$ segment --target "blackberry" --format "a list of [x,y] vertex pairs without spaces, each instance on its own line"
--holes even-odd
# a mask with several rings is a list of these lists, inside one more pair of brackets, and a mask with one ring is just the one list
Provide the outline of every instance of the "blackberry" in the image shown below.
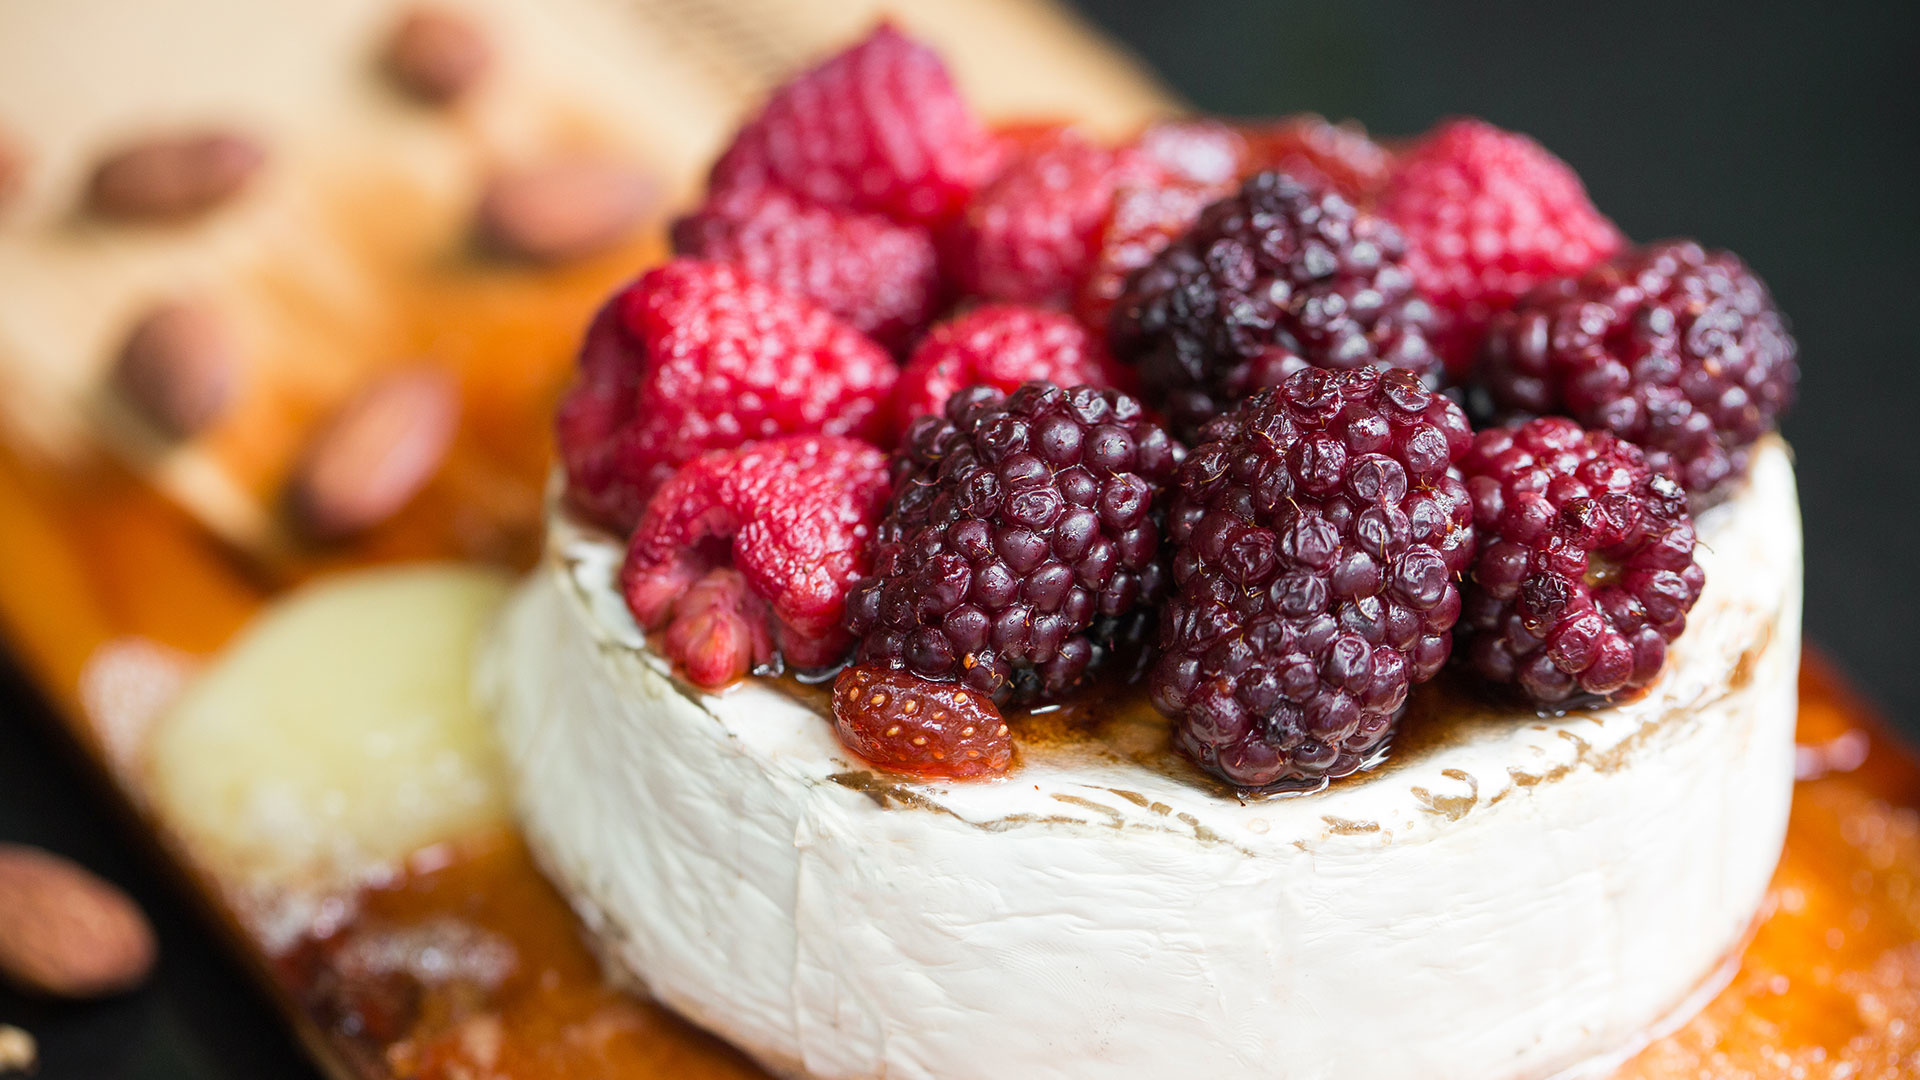
[[1243,789],[1305,789],[1365,767],[1390,734],[1411,686],[1430,678],[1444,665],[1462,602],[1453,580],[1472,560],[1471,502],[1453,463],[1473,438],[1461,408],[1405,371],[1307,369],[1210,423],[1180,468],[1168,517],[1174,595],[1161,614],[1161,654],[1149,683],[1156,707],[1176,721],[1175,744],[1205,770]]
[[1355,208],[1338,194],[1311,188],[1280,172],[1256,172],[1233,194],[1206,207],[1193,227],[1129,280],[1112,315],[1110,338],[1116,357],[1138,365],[1149,400],[1158,399],[1179,436],[1189,437],[1211,418],[1259,388],[1276,385],[1305,366],[1347,370],[1371,367],[1408,369],[1433,384],[1442,366],[1426,335],[1433,315],[1403,261],[1405,244],[1390,223]]
[[1642,448],[1654,469],[1672,474],[1697,498],[1709,499],[1745,470],[1750,447],[1791,404],[1798,376],[1796,346],[1764,283],[1736,256],[1683,240],[1665,242],[1625,254],[1576,278],[1563,278],[1538,287],[1494,321],[1480,357],[1479,376],[1498,406],[1523,413],[1568,415],[1588,427],[1608,430]]
[[1605,431],[1588,431],[1564,417],[1543,417],[1515,429],[1482,430],[1461,462],[1482,541],[1465,598],[1461,628],[1470,665],[1491,682],[1514,685],[1537,704],[1557,704],[1581,693],[1603,696],[1644,686],[1657,675],[1704,583],[1704,573],[1694,558],[1695,536],[1685,493],[1675,481],[1654,469],[1641,449]]
[[848,628],[859,638],[858,662],[906,670],[927,680],[956,682],[1005,702],[1059,694],[1079,683],[1110,640],[1159,597],[1164,582],[1159,503],[1177,464],[1179,448],[1132,398],[1112,389],[1031,381],[1010,393],[978,385],[953,394],[943,416],[922,416],[909,427],[894,462],[892,498],[874,546],[873,575],[857,583],[847,601]]

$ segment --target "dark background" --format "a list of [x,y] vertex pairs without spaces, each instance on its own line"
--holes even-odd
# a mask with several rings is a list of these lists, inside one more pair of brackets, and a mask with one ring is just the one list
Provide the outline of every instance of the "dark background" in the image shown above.
[[[1915,208],[1920,128],[1920,23],[1914,4],[1836,0],[1802,5],[1629,3],[1579,4],[1080,0],[1082,10],[1135,50],[1200,109],[1247,116],[1306,110],[1359,119],[1377,134],[1416,134],[1442,115],[1469,112],[1532,134],[1581,172],[1597,204],[1638,240],[1685,234],[1738,252],[1768,280],[1802,344],[1803,400],[1785,426],[1798,454],[1808,552],[1807,629],[1911,735],[1920,740],[1920,549],[1913,541],[1920,492],[1920,339],[1920,215]],[[27,1001],[0,990],[0,1017],[40,1036],[44,1077],[311,1077],[315,1075],[174,883],[55,738],[19,677],[0,672],[0,838],[53,846],[129,887],[154,917],[163,941],[161,971],[146,991],[104,1005],[70,1006]]]

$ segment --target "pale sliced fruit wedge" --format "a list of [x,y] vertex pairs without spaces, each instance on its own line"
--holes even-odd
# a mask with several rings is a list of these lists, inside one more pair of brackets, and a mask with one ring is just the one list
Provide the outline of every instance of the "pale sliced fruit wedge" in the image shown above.
[[495,738],[470,694],[471,665],[476,642],[507,591],[508,579],[494,572],[454,565],[358,571],[306,586],[268,609],[198,676],[154,732],[148,758],[156,807],[197,859],[234,884],[312,887],[365,878],[421,849],[505,821],[507,806]]

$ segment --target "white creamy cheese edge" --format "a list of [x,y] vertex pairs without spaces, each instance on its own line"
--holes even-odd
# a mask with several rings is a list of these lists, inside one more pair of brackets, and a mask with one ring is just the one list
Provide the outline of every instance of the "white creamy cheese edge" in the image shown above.
[[1550,719],[1521,715],[1477,720],[1469,734],[1312,797],[1238,801],[1122,755],[1032,752],[1006,780],[983,783],[890,782],[844,751],[821,716],[758,683],[707,696],[677,684],[634,626],[614,586],[620,546],[555,519],[549,560],[513,607],[483,671],[508,745],[529,840],[593,929],[610,964],[779,1071],[826,1077],[1440,1076],[1533,1078],[1575,1068],[1625,1047],[1698,991],[1749,925],[1779,850],[1790,793],[1800,586],[1799,525],[1788,452],[1776,439],[1758,449],[1747,488],[1700,520],[1707,587],[1659,682],[1635,702]]

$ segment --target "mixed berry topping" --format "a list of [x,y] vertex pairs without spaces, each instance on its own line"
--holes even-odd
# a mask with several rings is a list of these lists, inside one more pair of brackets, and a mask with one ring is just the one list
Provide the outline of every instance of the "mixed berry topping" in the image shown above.
[[892,771],[941,778],[974,778],[1005,773],[1012,760],[1011,731],[988,694],[950,682],[935,682],[883,665],[855,665],[844,670],[834,682],[832,711],[836,730],[843,744],[870,762]]
[[832,436],[789,436],[710,453],[684,465],[654,494],[630,539],[620,582],[629,607],[641,627],[665,632],[666,651],[695,684],[716,687],[772,662],[776,650],[791,667],[816,668],[838,664],[851,643],[843,627],[847,590],[869,568],[868,551],[888,495],[887,456],[866,442]]
[[1402,261],[1403,244],[1392,226],[1329,191],[1317,190],[1279,172],[1261,172],[1248,179],[1236,193],[1209,206],[1195,225],[1131,279],[1113,314],[1110,343],[1116,355],[1137,365],[1147,397],[1163,407],[1176,433],[1189,437],[1211,418],[1262,387],[1274,386],[1307,366],[1346,370],[1374,367],[1404,369],[1437,381],[1441,364],[1425,337],[1431,312]]
[[621,531],[634,526],[652,493],[680,464],[708,450],[734,448],[746,441],[786,434],[818,433],[881,440],[889,422],[888,403],[898,371],[885,350],[820,307],[748,276],[730,265],[678,258],[642,276],[608,302],[594,320],[581,351],[579,379],[558,408],[557,439],[572,501],[596,520]]
[[1009,393],[1025,382],[1039,380],[1062,385],[1119,386],[1129,377],[1107,354],[1101,339],[1074,319],[1058,311],[1011,304],[987,304],[934,327],[916,347],[901,374],[895,390],[896,413],[903,428],[918,416],[942,413],[949,398],[964,388],[983,384]]
[[989,299],[1062,306],[1069,303],[1090,269],[1100,229],[1118,189],[1152,179],[1159,170],[1148,157],[1130,147],[1108,148],[1068,126],[1024,134],[1007,142],[1010,148],[1004,168],[969,203],[960,218],[951,247],[952,271],[967,293]]
[[1432,678],[1449,656],[1451,630],[1462,606],[1454,578],[1466,570],[1473,552],[1471,503],[1453,464],[1473,439],[1461,409],[1404,371],[1307,369],[1211,422],[1179,470],[1168,520],[1174,593],[1162,613],[1161,656],[1150,678],[1154,704],[1175,720],[1174,743],[1203,769],[1241,788],[1309,787],[1362,769],[1387,739],[1411,686]]
[[933,237],[924,227],[896,222],[881,215],[842,207],[809,203],[788,192],[770,188],[746,188],[714,195],[695,213],[674,223],[673,240],[677,253],[735,265],[757,279],[817,303],[892,350],[902,349],[935,315],[947,298]]
[[913,422],[894,461],[892,497],[875,546],[872,575],[857,584],[847,604],[848,626],[859,639],[857,661],[903,669],[928,680],[956,682],[1002,701],[1061,694],[1081,683],[1122,621],[1147,609],[1163,587],[1158,497],[1177,464],[1178,448],[1132,398],[1111,389],[1032,382],[1008,394],[987,386],[972,387],[949,400],[944,416],[925,416]]
[[[1680,240],[1632,250],[1570,168],[1532,140],[1474,119],[1448,120],[1403,148],[1309,114],[1245,124],[1202,118],[1158,122],[1113,143],[1056,122],[986,127],[970,112],[936,54],[886,26],[778,89],[717,162],[705,200],[673,229],[678,258],[627,286],[593,320],[556,427],[571,500],[586,516],[630,536],[620,584],[635,618],[688,681],[707,688],[786,667],[834,679],[832,721],[844,746],[878,768],[942,780],[1002,776],[1014,763],[1012,709],[1060,702],[1096,681],[1145,678],[1174,747],[1241,792],[1309,790],[1380,760],[1410,694],[1448,662],[1540,707],[1569,708],[1633,693],[1655,680],[1703,585],[1689,510],[1727,492],[1796,389],[1795,346],[1763,283],[1734,256]],[[1474,433],[1459,400],[1501,427]]]
[[1672,474],[1696,497],[1710,497],[1745,470],[1750,445],[1773,426],[1792,401],[1798,377],[1795,344],[1764,283],[1732,253],[1706,250],[1692,241],[1671,241],[1632,251],[1579,277],[1545,283],[1494,322],[1481,359],[1479,376],[1498,405],[1524,413],[1565,413],[1588,427],[1606,429],[1642,447],[1652,468]]
[[884,23],[864,41],[794,78],[774,92],[760,113],[743,128],[715,166],[710,183],[713,191],[782,187],[814,203],[874,211],[903,222],[932,226],[946,223],[959,213],[996,164],[998,145],[960,97],[942,60],[928,48]]
[[1372,207],[1386,185],[1395,165],[1393,155],[1369,137],[1363,128],[1354,122],[1333,123],[1316,114],[1299,114],[1264,125],[1252,125],[1245,129],[1249,156],[1260,168],[1283,172],[1308,185],[1336,192],[1357,206]]
[[1624,241],[1616,227],[1593,206],[1580,179],[1571,168],[1527,136],[1502,130],[1477,118],[1445,121],[1402,156],[1381,199],[1380,211],[1398,226],[1407,243],[1407,265],[1439,316],[1435,342],[1454,375],[1465,374],[1491,317],[1535,285],[1550,279],[1581,273],[1618,252]]
[[1704,583],[1704,573],[1694,558],[1695,536],[1686,494],[1677,483],[1652,467],[1641,449],[1605,431],[1589,431],[1567,418],[1545,416],[1513,429],[1482,430],[1461,462],[1481,538],[1460,623],[1472,667],[1496,684],[1510,684],[1534,702],[1552,706],[1580,693],[1604,696],[1645,686],[1658,673]]

